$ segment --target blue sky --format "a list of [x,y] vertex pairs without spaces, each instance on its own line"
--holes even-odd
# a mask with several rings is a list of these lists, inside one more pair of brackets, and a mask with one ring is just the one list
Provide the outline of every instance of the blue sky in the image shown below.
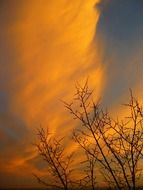
[[98,25],[97,34],[97,39],[103,36],[104,40],[104,64],[108,64],[107,73],[109,77],[109,82],[107,91],[105,94],[105,101],[107,105],[114,103],[124,94],[128,91],[129,88],[135,88],[138,84],[142,82],[142,77],[143,65],[142,61],[143,37],[142,39],[143,31],[143,26],[142,22],[143,14],[143,1],[128,0],[124,1],[125,0],[111,0],[109,1],[103,1],[99,7],[101,9],[101,13]]

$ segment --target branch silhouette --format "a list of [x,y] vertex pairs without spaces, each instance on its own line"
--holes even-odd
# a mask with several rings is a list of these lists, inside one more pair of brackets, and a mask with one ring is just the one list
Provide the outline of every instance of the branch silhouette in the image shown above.
[[49,183],[34,174],[39,182],[48,187],[55,188],[59,188],[67,190],[76,187],[76,189],[90,189],[94,190],[98,189],[98,183],[102,180],[104,180],[107,188],[116,189],[135,190],[139,185],[139,183],[142,178],[143,140],[143,110],[140,103],[133,95],[132,90],[130,90],[130,97],[129,102],[123,105],[128,109],[127,115],[121,120],[112,118],[107,110],[104,110],[99,103],[93,100],[93,91],[89,90],[88,81],[82,86],[79,84],[76,85],[76,92],[71,103],[64,102],[64,105],[75,121],[76,119],[78,124],[72,134],[73,139],[79,146],[82,151],[82,155],[85,159],[80,163],[82,168],[81,172],[85,175],[79,180],[74,181],[71,179],[72,167],[71,167],[73,158],[72,154],[66,157],[62,139],[56,139],[55,137],[51,137],[50,133],[42,128],[38,129],[38,136],[39,142],[35,145],[37,148],[40,155],[47,164],[49,173],[54,180]]
[[[142,108],[138,101],[134,97],[130,89],[130,99],[129,103],[123,105],[129,107],[129,115],[123,119],[124,121],[115,120],[111,117],[107,111],[103,110],[99,104],[94,102],[92,98],[93,91],[89,90],[87,81],[84,86],[76,85],[76,93],[72,102],[70,103],[65,103],[65,106],[69,111],[73,118],[79,121],[81,125],[73,131],[73,138],[80,146],[88,156],[86,161],[90,162],[89,156],[95,160],[94,164],[94,168],[97,168],[100,164],[100,170],[103,176],[110,187],[118,189],[131,189],[135,190],[137,186],[137,182],[141,175],[142,170],[140,165],[143,157],[143,113]],[[93,181],[96,177],[95,176],[90,178],[90,181],[92,189],[95,189],[95,184],[93,187]],[[90,168],[90,171],[93,175],[93,168]]]
[[50,137],[50,133],[42,128],[39,128],[38,131],[38,136],[39,142],[34,145],[37,147],[37,148],[40,155],[47,164],[48,168],[48,171],[54,179],[54,184],[48,183],[41,179],[41,178],[34,174],[34,175],[37,179],[39,183],[41,183],[46,186],[49,187],[61,188],[67,190],[68,190],[71,183],[72,183],[71,176],[72,169],[71,168],[72,158],[72,154],[68,155],[70,156],[65,156],[64,151],[64,147],[62,143],[63,138],[61,139],[57,139],[53,137]]

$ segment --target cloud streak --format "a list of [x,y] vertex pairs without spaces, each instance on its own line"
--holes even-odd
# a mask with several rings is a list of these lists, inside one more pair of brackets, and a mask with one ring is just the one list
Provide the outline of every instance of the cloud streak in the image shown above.
[[[100,96],[103,86],[103,71],[96,45],[93,41],[99,16],[99,12],[94,6],[100,1],[96,0],[91,0],[87,1],[75,0],[68,2],[64,0],[56,1],[49,1],[45,0],[39,1],[20,1],[15,0],[11,6],[11,1],[3,2],[1,15],[1,19],[5,18],[1,24],[3,29],[1,36],[2,40],[1,53],[1,62],[0,66],[1,82],[1,91],[0,98],[2,105],[0,115],[0,119],[3,153],[1,157],[0,167],[3,172],[19,175],[19,171],[23,171],[21,175],[29,175],[24,168],[28,168],[35,171],[33,163],[36,156],[30,144],[33,140],[34,132],[35,128],[41,125],[47,127],[47,124],[50,128],[51,132],[67,136],[73,127],[73,123],[66,112],[60,100],[61,99],[67,100],[72,97],[74,90],[74,85],[76,81],[83,82],[88,76],[90,81],[91,87],[96,87],[97,97]],[[11,15],[6,15],[12,5]],[[6,157],[6,165],[3,167],[3,161]],[[17,184],[13,181],[13,186]]]

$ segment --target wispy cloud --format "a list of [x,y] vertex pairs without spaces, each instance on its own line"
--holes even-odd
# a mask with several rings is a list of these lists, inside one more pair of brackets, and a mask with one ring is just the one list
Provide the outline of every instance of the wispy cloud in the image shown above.
[[[0,167],[3,171],[19,173],[22,167],[25,168],[29,167],[32,171],[32,163],[27,163],[37,155],[32,151],[30,143],[33,141],[34,132],[35,128],[41,125],[45,127],[48,125],[53,133],[59,132],[63,136],[67,136],[73,125],[60,100],[67,100],[71,98],[73,94],[76,81],[82,82],[89,77],[91,87],[96,87],[97,97],[99,97],[103,86],[103,72],[104,72],[96,46],[93,42],[94,36],[96,32],[96,27],[99,17],[99,11],[94,7],[99,0],[91,0],[87,1],[75,0],[68,2],[64,0],[56,1],[34,1],[14,1],[12,7],[13,11],[10,16],[5,13],[9,10],[9,2],[3,4],[2,16],[8,18],[2,23],[3,30],[2,39],[2,45],[1,62],[1,91],[0,100],[3,102],[0,115],[1,134],[3,142],[2,148],[4,149],[3,154],[2,163],[5,156],[8,164],[3,167],[1,163]],[[27,174],[25,169],[23,173]]]

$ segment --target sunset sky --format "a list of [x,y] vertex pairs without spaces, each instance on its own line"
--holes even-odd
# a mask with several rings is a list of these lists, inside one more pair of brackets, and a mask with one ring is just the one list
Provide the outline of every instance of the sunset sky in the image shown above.
[[143,1],[139,0],[0,0],[0,151],[0,187],[39,187],[37,181],[33,178],[32,173],[43,174],[44,172],[36,152],[32,144],[36,137],[36,130],[41,124],[44,128],[48,126],[53,134],[59,134],[68,138],[74,126],[72,119],[67,112],[60,100],[71,100],[73,96],[76,82],[83,84],[88,77],[90,89],[94,89],[95,95],[95,100],[101,98],[102,104],[114,113],[120,112],[120,104],[126,101],[128,97],[129,88],[132,88],[136,96],[143,97],[143,30]]

